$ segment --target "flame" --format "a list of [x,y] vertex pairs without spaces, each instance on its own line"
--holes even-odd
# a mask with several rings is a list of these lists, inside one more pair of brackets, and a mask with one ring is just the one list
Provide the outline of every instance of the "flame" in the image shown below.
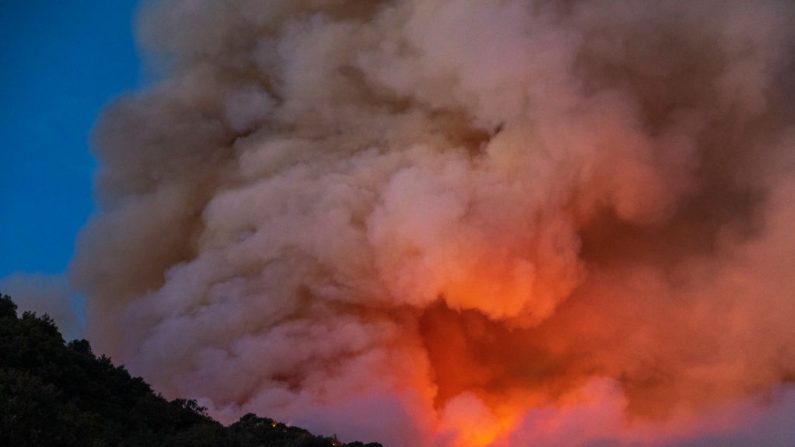
[[566,390],[578,383],[579,377],[568,377],[560,372],[565,366],[553,357],[556,344],[552,339],[548,344],[540,336],[537,328],[512,328],[486,317],[478,311],[455,311],[441,303],[426,311],[421,320],[424,347],[428,354],[435,388],[434,402],[441,421],[441,430],[456,433],[455,447],[478,447],[491,445],[515,430],[522,416],[529,409],[542,407],[555,402],[560,405],[577,405],[577,398],[564,394]]
[[493,409],[488,406],[473,393],[463,393],[447,403],[442,412],[442,429],[455,432],[454,447],[482,447],[490,445],[510,431],[516,424],[518,412],[514,411],[501,411]]

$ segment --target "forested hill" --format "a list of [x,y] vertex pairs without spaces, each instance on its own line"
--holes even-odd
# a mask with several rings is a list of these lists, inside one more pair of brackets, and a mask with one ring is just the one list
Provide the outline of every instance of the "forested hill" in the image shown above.
[[[14,303],[8,296],[0,295],[0,446],[55,446],[70,447],[136,446],[303,447],[327,447],[344,445],[333,438],[314,436],[307,431],[249,414],[227,428],[209,417],[194,401],[177,399],[168,402],[139,377],[133,377],[122,367],[115,367],[106,356],[95,357],[87,341],[81,340],[65,343],[54,322],[46,315],[42,317],[26,312],[19,317]],[[355,442],[346,445],[350,447],[380,447],[380,444]]]

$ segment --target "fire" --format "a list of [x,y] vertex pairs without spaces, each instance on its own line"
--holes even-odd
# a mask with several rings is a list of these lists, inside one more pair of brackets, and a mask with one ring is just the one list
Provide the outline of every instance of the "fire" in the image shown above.
[[445,404],[441,416],[441,428],[455,433],[454,447],[484,447],[490,445],[506,433],[510,432],[516,421],[516,413],[496,411],[488,406],[475,395],[471,393],[462,393]]
[[585,378],[563,373],[570,367],[566,358],[556,358],[554,340],[545,341],[539,328],[512,328],[488,318],[476,311],[454,311],[441,303],[425,312],[421,320],[421,331],[425,348],[430,361],[432,380],[435,386],[434,402],[441,421],[441,428],[456,433],[457,447],[477,447],[491,445],[514,431],[523,414],[530,409],[553,405],[576,405],[577,398],[567,395],[565,391],[584,383]]

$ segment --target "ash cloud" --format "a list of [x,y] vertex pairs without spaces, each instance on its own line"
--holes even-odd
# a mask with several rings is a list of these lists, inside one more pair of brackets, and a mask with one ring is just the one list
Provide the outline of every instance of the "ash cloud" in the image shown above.
[[[664,443],[673,420],[693,418],[772,389],[795,375],[795,300],[793,217],[793,6],[787,1],[603,2],[575,1],[238,1],[177,0],[145,2],[138,21],[139,40],[154,60],[165,61],[162,81],[119,100],[103,113],[94,136],[101,167],[95,182],[100,209],[82,233],[70,280],[88,299],[88,327],[94,344],[169,395],[196,396],[218,417],[231,419],[247,411],[304,422],[310,428],[344,427],[343,437],[372,433],[340,419],[340,414],[367,415],[382,409],[411,428],[378,427],[390,445],[489,445],[514,436],[534,437],[543,429],[529,422],[545,407],[564,418],[597,396],[616,420],[614,437],[638,419],[659,428],[640,443]],[[559,434],[560,445],[584,445],[592,440]],[[605,382],[614,391],[593,394]]]

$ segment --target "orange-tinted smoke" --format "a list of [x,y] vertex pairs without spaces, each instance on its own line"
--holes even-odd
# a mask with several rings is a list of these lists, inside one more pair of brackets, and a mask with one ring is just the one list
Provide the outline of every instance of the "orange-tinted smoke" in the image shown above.
[[795,189],[793,178],[793,7],[788,1],[563,1],[269,1],[153,0],[144,3],[137,25],[140,42],[160,71],[157,82],[112,104],[101,116],[96,133],[98,211],[81,235],[70,279],[87,297],[91,342],[170,396],[194,397],[226,422],[251,411],[350,439],[375,439],[394,446],[579,445],[608,440],[616,445],[667,445],[692,434],[725,429],[734,421],[720,411],[773,391],[795,376],[794,239],[791,235]]

